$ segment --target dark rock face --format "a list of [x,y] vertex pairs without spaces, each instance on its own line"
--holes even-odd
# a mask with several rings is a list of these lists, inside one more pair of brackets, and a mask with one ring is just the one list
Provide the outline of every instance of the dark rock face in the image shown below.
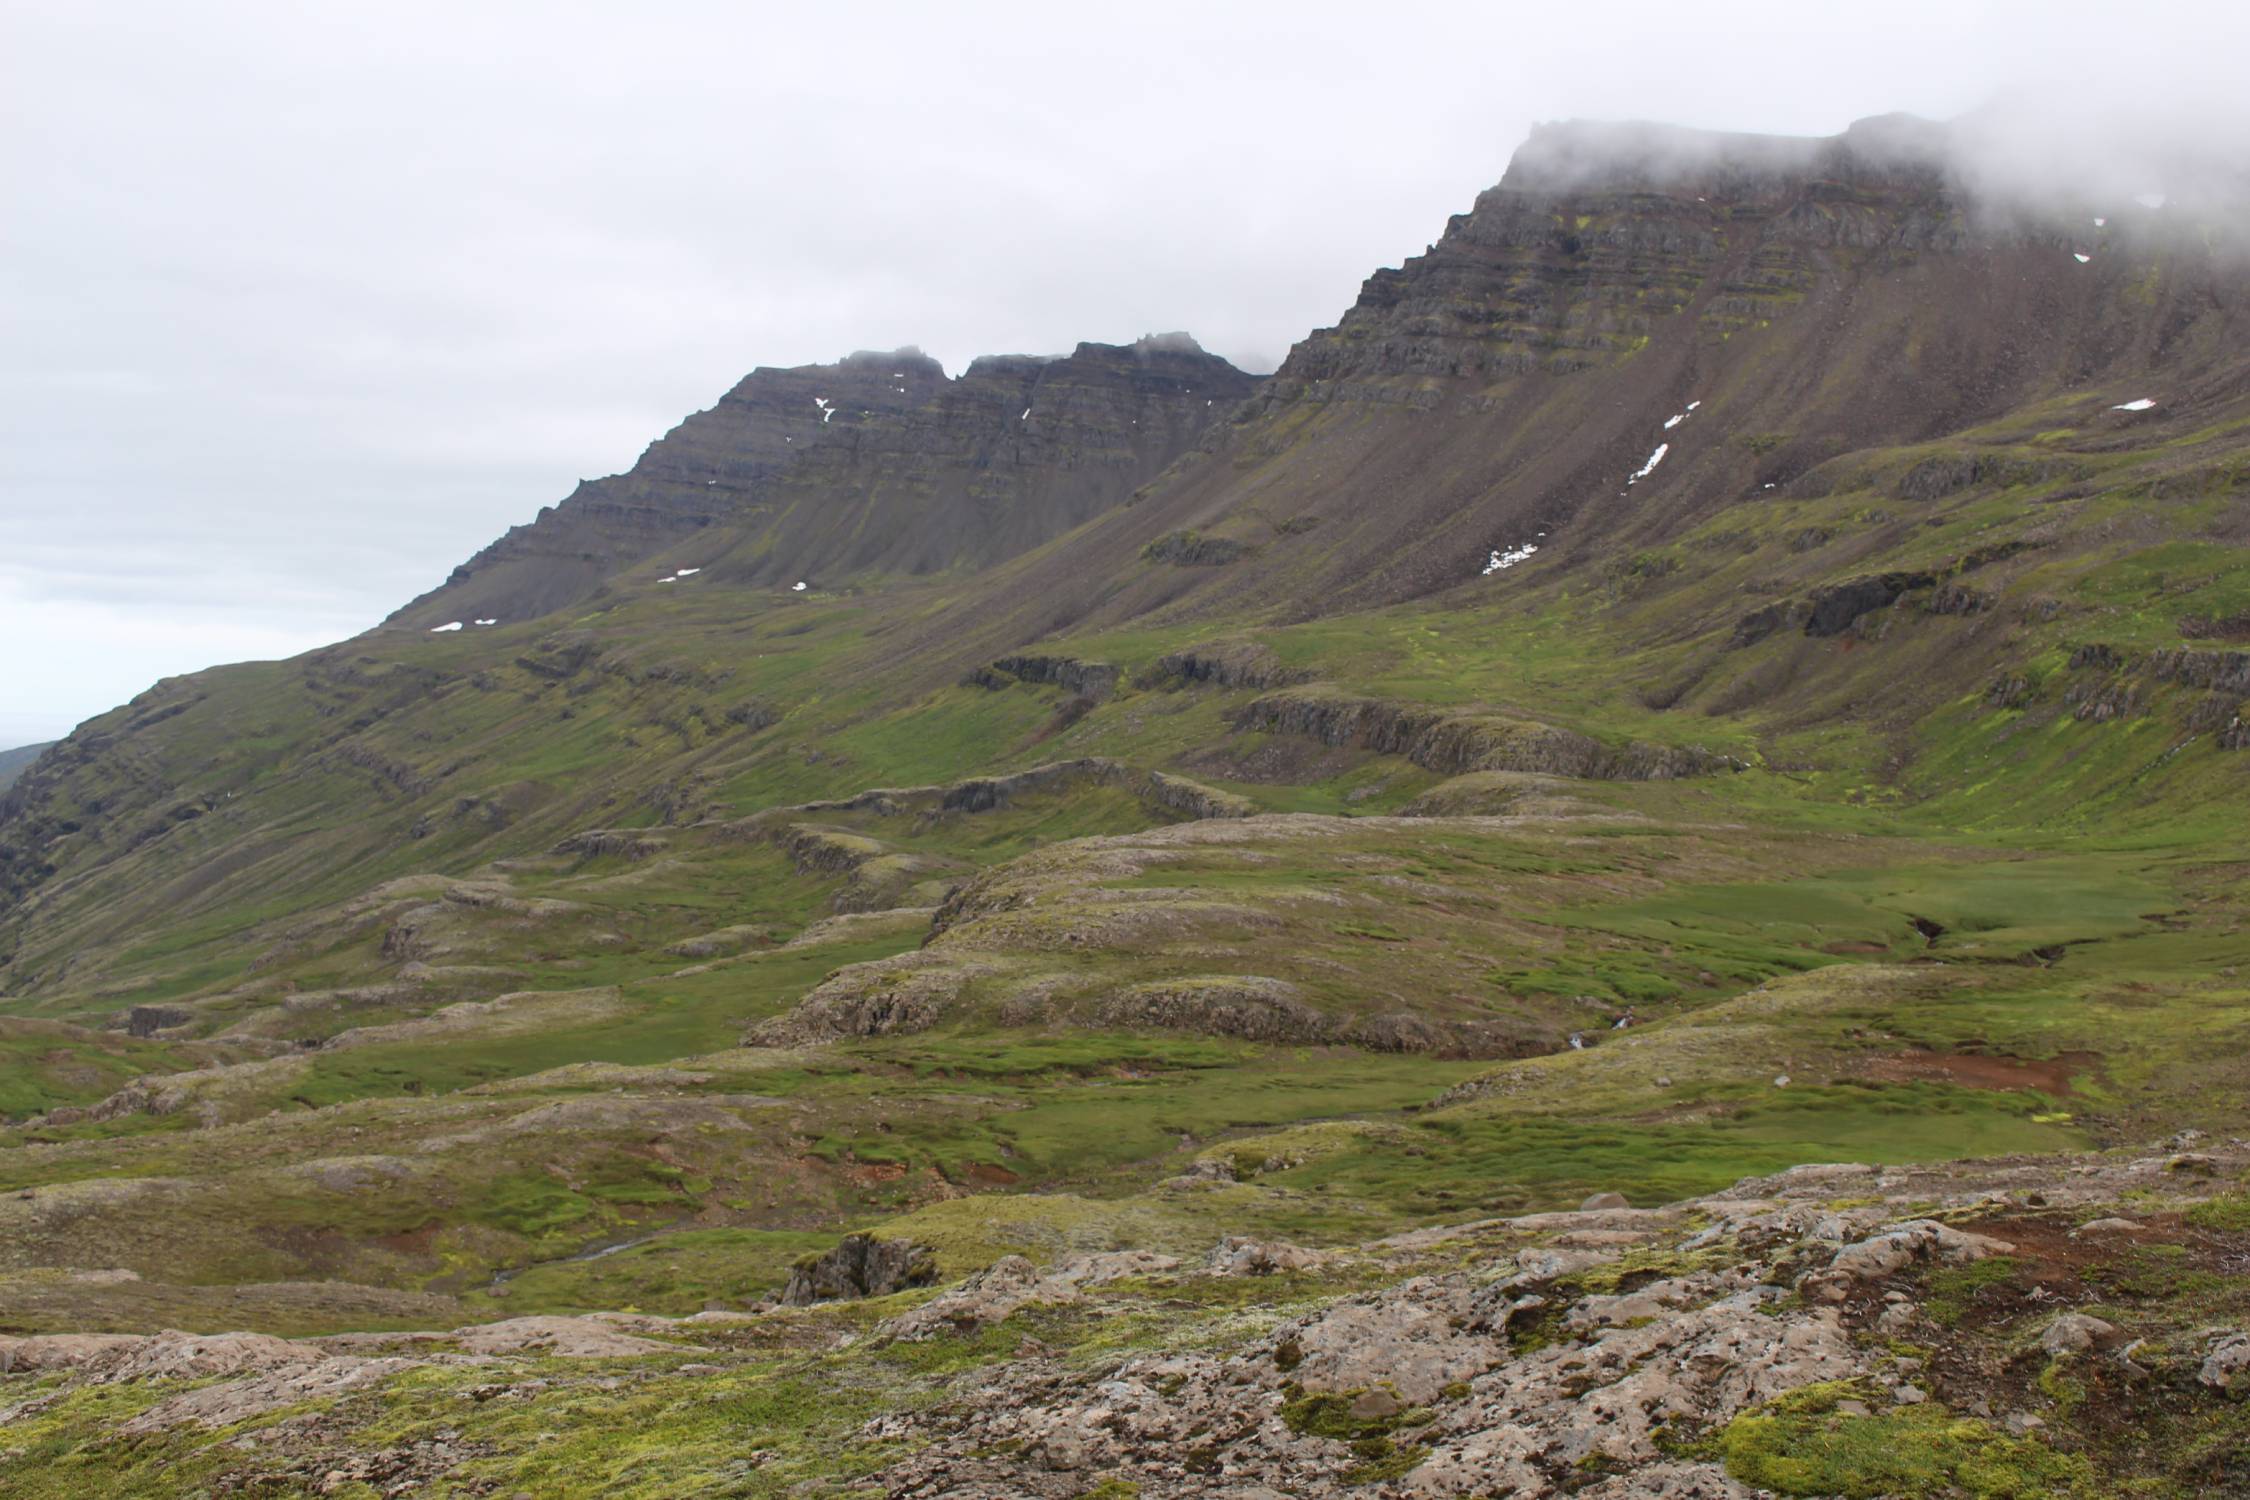
[[2150,657],[2149,670],[2158,679],[2225,693],[2241,694],[2250,693],[2250,653],[2177,649],[2155,651]]
[[151,1037],[168,1028],[185,1025],[196,1019],[193,1012],[174,1006],[152,1005],[134,1005],[123,1016],[123,1029],[130,1035],[137,1038]]
[[1055,359],[1008,356],[978,359],[958,381],[917,350],[855,354],[835,364],[755,370],[711,409],[692,416],[649,447],[627,474],[592,481],[471,558],[440,587],[397,612],[391,624],[426,628],[455,620],[536,618],[584,599],[616,573],[703,536],[710,546],[689,565],[701,567],[750,540],[744,559],[712,572],[733,581],[775,585],[873,570],[912,573],[988,564],[1050,539],[1130,495],[1230,413],[1258,382],[1178,334],[1120,347],[1090,344]]
[[[1340,324],[1299,344],[1272,382],[1270,400],[1314,393],[1331,398],[1413,402],[1413,395],[1374,382],[1401,375],[1491,378],[1589,368],[1635,353],[1656,322],[1686,309],[1716,276],[1727,281],[1721,296],[1703,298],[1698,319],[1715,333],[1754,325],[1801,302],[1830,251],[1959,249],[1972,235],[1933,152],[1902,150],[1865,127],[1829,140],[1724,135],[1650,127],[1575,123],[1540,128],[1517,153],[1501,183],[1480,195],[1471,213],[1454,217],[1429,253],[1373,275]],[[1762,245],[1742,256],[1742,228],[1753,225]]]
[[1081,697],[1102,701],[1113,695],[1122,677],[1121,670],[1110,664],[1043,655],[1024,654],[1005,657],[993,663],[993,669],[1026,683],[1058,686]]
[[760,515],[741,517],[735,530],[748,541],[741,563],[721,563],[720,579],[784,585],[804,576],[916,574],[985,566],[1036,546],[1131,498],[1136,490],[1202,442],[1204,434],[1226,420],[1259,383],[1181,335],[1164,335],[1126,346],[1082,344],[1068,356],[1046,359],[1013,356],[981,358],[926,405],[855,429],[811,451],[776,482]]
[[1697,750],[1633,742],[1614,747],[1573,731],[1531,720],[1457,714],[1328,692],[1279,692],[1254,700],[1237,715],[1237,728],[1306,736],[1332,746],[1357,745],[1380,753],[1397,754],[1426,769],[1450,776],[1479,771],[1531,772],[1603,780],[1663,780],[1739,768],[1724,757]]
[[1908,591],[1934,586],[1936,579],[1930,574],[1899,572],[1854,579],[1813,594],[1804,628],[1807,636],[1828,637],[1840,635],[1865,613],[1890,606]]
[[925,404],[950,382],[938,362],[911,348],[888,353],[862,352],[832,364],[754,370],[708,410],[694,414],[650,446],[628,473],[582,482],[568,498],[510,531],[456,569],[444,585],[400,609],[391,622],[426,626],[458,619],[497,618],[505,623],[543,615],[585,597],[608,575],[730,519],[804,453],[846,435],[863,424]]
[[1264,689],[1298,684],[1309,680],[1310,673],[1285,667],[1272,649],[1256,642],[1222,642],[1193,647],[1160,657],[1155,667],[1160,677],[1180,685],[1205,684],[1223,687]]
[[878,1296],[935,1282],[937,1271],[935,1257],[927,1247],[906,1240],[879,1240],[861,1233],[845,1237],[833,1250],[795,1268],[779,1300],[788,1305],[801,1306],[826,1301]]

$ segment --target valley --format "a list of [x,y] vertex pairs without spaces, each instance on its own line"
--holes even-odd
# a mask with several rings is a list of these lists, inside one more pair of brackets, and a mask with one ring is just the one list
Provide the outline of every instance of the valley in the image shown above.
[[[2250,1487],[2250,1223],[2242,1208],[2250,1118],[2250,729],[2250,288],[2235,244],[2188,205],[2053,204],[2036,217],[1975,202],[1915,123],[1889,117],[1821,142],[1546,126],[1444,235],[1258,379],[1174,335],[945,371],[913,350],[752,375],[617,478],[588,483],[364,636],[298,657],[169,679],[47,749],[0,794],[0,1482],[11,1493],[1194,1495],[2190,1495]],[[817,1300],[875,1244],[918,1270]]]

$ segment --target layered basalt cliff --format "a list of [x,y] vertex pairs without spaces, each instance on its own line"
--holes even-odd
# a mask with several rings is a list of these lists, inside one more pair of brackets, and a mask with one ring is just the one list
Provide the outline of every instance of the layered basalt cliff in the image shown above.
[[608,576],[735,516],[802,454],[867,424],[923,405],[950,382],[940,364],[914,348],[889,352],[863,351],[831,364],[755,369],[707,411],[696,412],[651,445],[625,474],[582,482],[568,498],[508,532],[455,570],[445,584],[398,610],[392,623],[430,626],[458,619],[520,620],[545,614],[585,597]]
[[1719,134],[1656,126],[1577,123],[1543,127],[1516,153],[1501,183],[1480,194],[1471,213],[1455,216],[1427,254],[1373,274],[1339,324],[1298,344],[1274,381],[1271,400],[1305,396],[1398,400],[1388,381],[1399,376],[1500,377],[1538,372],[1566,373],[1612,362],[1645,347],[1657,323],[1694,307],[1698,323],[1713,332],[1754,325],[1800,302],[1837,252],[1958,250],[1972,241],[1965,202],[1945,167],[1942,133],[1913,120],[1870,120],[1830,140]]
[[1200,442],[1259,382],[1177,333],[1119,346],[1085,343],[1061,358],[981,357],[924,405],[865,423],[806,454],[777,478],[764,504],[736,521],[737,550],[718,556],[718,580],[782,585],[862,574],[916,574],[989,565],[1044,543],[1123,501]]
[[569,498],[509,532],[456,570],[444,585],[398,611],[391,623],[429,628],[454,621],[535,618],[587,598],[610,577],[701,537],[693,567],[736,551],[723,577],[783,585],[871,569],[913,573],[994,562],[1050,539],[1124,498],[1188,450],[1258,382],[1176,333],[1121,347],[1087,343],[1062,357],[994,356],[977,359],[957,381],[918,349],[857,353],[835,364],[755,370],[711,409],[694,415],[653,444],[626,474],[583,482]]

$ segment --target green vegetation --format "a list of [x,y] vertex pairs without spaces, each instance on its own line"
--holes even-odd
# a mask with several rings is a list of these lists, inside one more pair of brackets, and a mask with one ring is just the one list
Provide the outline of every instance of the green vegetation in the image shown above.
[[1846,1384],[1804,1386],[1763,1409],[1737,1417],[1715,1437],[1713,1445],[1734,1478],[1787,1495],[1853,1497],[1932,1497],[1966,1495],[1981,1500],[2037,1500],[2098,1493],[2095,1471],[2084,1459],[2058,1453],[2034,1440],[2011,1437],[1983,1421],[1955,1415],[1934,1404],[1904,1407],[1877,1415],[1843,1416],[1837,1406],[1859,1393]]
[[[0,1331],[425,1331],[535,1314],[743,1309],[851,1231],[926,1245],[947,1281],[1019,1254],[1046,1270],[1090,1251],[1157,1250],[1194,1265],[1225,1235],[1329,1248],[1618,1193],[1646,1208],[1804,1164],[2092,1153],[2250,1130],[2250,869],[2245,863],[2243,419],[2219,360],[2233,330],[2184,312],[2162,340],[2184,399],[2127,423],[2085,356],[2034,362],[2016,388],[1957,393],[1979,426],[1841,416],[1927,352],[1894,273],[1849,232],[1822,261],[1732,237],[1726,288],[1669,259],[1620,278],[1600,250],[1562,298],[1510,263],[1458,324],[1498,356],[1461,380],[1384,367],[1408,341],[1375,316],[1323,335],[1337,390],[1274,394],[1132,499],[1005,563],[909,577],[839,569],[801,596],[741,583],[775,532],[721,526],[696,588],[657,588],[633,568],[563,615],[459,634],[390,629],[308,656],[173,679],[77,734],[9,794],[0,857]],[[530,1395],[494,1395],[481,1367],[427,1365],[318,1408],[403,1467],[332,1491],[373,1494],[457,1431],[462,1493],[850,1494],[908,1446],[879,1416],[940,1408],[1022,1349],[1088,1380],[1141,1353],[1224,1346],[1379,1279],[1360,1264],[1246,1279],[1136,1273],[1096,1315],[1061,1297],[991,1328],[889,1343],[873,1328],[934,1293],[706,1325],[626,1379],[545,1360]],[[2143,1239],[2047,1252],[2052,1222],[1992,1226],[2017,1252],[1900,1277],[1929,1327],[1991,1390],[2060,1432],[1823,1384],[1668,1443],[1785,1495],[2095,1494],[2114,1466],[2159,1496],[2239,1481],[2244,1418],[2198,1387],[2203,1328],[2239,1326],[2248,1201],[2231,1178]],[[154,1392],[6,1373],[11,1494],[165,1494],[246,1487],[236,1432],[113,1440]],[[1440,1419],[1298,1387],[1278,1408],[1289,1433],[1346,1445],[1334,1471],[1369,1486],[1409,1474]],[[1696,371],[1698,412],[1658,479],[1613,502],[1574,444],[1663,431],[1674,400],[1621,417],[1619,369]],[[2038,1318],[2098,1306],[2144,1343],[2149,1401],[2120,1360],[2038,1362]],[[1726,1251],[1622,1253],[1553,1287],[1619,1295],[1719,1263]],[[2204,307],[2211,280],[2166,261],[2135,272],[2119,308]],[[1580,252],[1640,240],[1609,202],[1555,219]],[[1528,516],[1556,538],[1504,572],[1478,566]],[[1519,1358],[1569,1336],[1552,1307],[1505,1329]],[[1540,1242],[1448,1251],[1482,1277]],[[1796,318],[1841,267],[1840,319]],[[1026,651],[1103,670],[995,672]],[[1848,1306],[1854,1349],[1879,1348],[1873,1304]],[[1807,212],[1875,211],[1839,180]]]

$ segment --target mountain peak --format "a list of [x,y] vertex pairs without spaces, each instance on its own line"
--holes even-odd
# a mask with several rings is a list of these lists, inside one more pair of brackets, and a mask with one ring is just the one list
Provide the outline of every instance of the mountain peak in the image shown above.
[[1500,186],[1505,190],[1547,192],[1678,188],[1688,184],[1751,180],[1764,181],[1808,175],[1854,177],[1874,172],[1943,170],[1951,158],[1951,127],[1908,114],[1896,113],[1859,120],[1838,136],[1814,137],[1722,132],[1646,121],[1577,120],[1540,124],[1514,155]]

